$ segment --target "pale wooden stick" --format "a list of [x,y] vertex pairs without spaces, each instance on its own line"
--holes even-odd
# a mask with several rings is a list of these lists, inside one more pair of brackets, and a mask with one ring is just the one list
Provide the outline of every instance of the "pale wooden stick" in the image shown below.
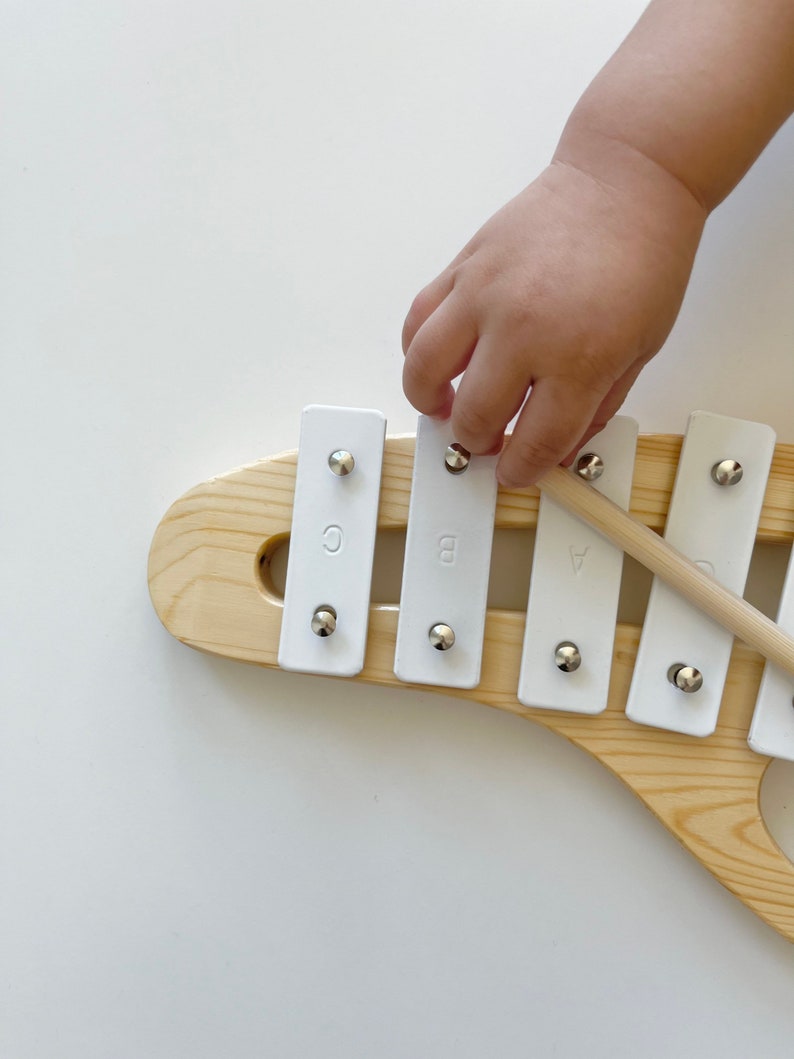
[[555,467],[537,483],[541,492],[581,519],[653,572],[694,605],[768,659],[794,676],[794,640],[777,625],[742,598],[720,584],[663,539],[585,482],[561,467]]

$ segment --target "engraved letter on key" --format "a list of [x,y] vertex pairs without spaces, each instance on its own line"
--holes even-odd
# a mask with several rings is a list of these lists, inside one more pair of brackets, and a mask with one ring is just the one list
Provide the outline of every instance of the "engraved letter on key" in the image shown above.
[[585,546],[582,551],[576,551],[574,545],[570,545],[569,551],[574,571],[577,575],[581,573],[584,562],[590,550],[590,546]]
[[442,536],[439,540],[439,557],[441,562],[450,565],[455,563],[456,553],[457,538],[452,535]]
[[341,528],[337,525],[328,525],[323,532],[323,549],[328,554],[335,555],[341,551],[344,541],[344,536]]

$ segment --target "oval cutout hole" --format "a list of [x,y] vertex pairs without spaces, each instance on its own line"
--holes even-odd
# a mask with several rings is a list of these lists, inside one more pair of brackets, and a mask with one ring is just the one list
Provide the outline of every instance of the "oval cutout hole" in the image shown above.
[[774,760],[769,765],[762,779],[760,797],[762,816],[769,831],[777,844],[790,860],[794,863],[794,762]]

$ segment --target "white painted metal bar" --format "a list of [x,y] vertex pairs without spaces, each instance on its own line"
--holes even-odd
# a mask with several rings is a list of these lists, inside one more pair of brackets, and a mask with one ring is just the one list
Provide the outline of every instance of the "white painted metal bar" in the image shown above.
[[[518,695],[520,703],[528,706],[591,714],[603,712],[607,702],[624,553],[602,535],[548,497],[541,495],[533,559]],[[624,509],[629,505],[638,431],[636,420],[617,416],[577,454],[570,473],[588,456],[598,457],[604,470],[591,483],[594,488]],[[572,644],[574,662],[564,669],[566,653],[563,644]]]
[[[743,593],[775,442],[775,434],[768,426],[698,411],[691,416],[680,459],[664,539],[731,591]],[[635,722],[696,736],[709,736],[716,726],[733,640],[732,635],[655,577],[652,587],[627,704],[627,716]],[[674,681],[693,688],[702,679],[700,688],[685,692]],[[741,468],[737,473],[730,470],[734,463]]]
[[380,411],[311,405],[304,410],[302,417],[289,556],[278,661],[283,669],[337,676],[356,676],[364,665],[386,419]]
[[[794,762],[794,677],[773,663],[767,662],[762,679],[748,737],[749,746],[758,753]],[[777,618],[777,623],[785,632],[794,633],[794,553],[792,553],[781,596]]]
[[497,486],[495,472],[497,456],[461,456],[459,462],[466,465],[455,474],[446,466],[445,453],[455,441],[450,422],[439,422],[421,415],[418,425],[394,666],[395,675],[402,681],[465,688],[475,687],[479,683]]

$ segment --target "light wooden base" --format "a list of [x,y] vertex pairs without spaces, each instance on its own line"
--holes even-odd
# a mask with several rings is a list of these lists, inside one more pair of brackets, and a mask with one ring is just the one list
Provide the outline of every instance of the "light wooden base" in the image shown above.
[[[703,740],[640,726],[627,721],[624,711],[640,630],[637,626],[618,625],[608,709],[596,717],[524,708],[516,699],[524,616],[513,611],[490,610],[487,615],[481,684],[472,691],[424,688],[461,696],[523,716],[556,731],[597,758],[639,796],[663,824],[727,888],[782,935],[794,941],[794,866],[774,842],[760,814],[760,785],[769,759],[751,752],[746,741],[762,668],[762,656],[736,642],[718,726],[715,734]],[[271,557],[289,535],[297,453],[291,451],[208,480],[173,504],[157,528],[149,558],[149,584],[153,603],[165,627],[182,642],[205,652],[276,668],[282,604],[270,576]],[[680,436],[640,437],[630,513],[656,531],[663,529],[681,443]],[[758,541],[790,545],[794,536],[794,446],[777,446],[757,536]],[[404,528],[407,522],[414,438],[389,438],[386,445],[378,528]],[[397,607],[373,606],[365,666],[358,680],[402,687],[392,673]],[[539,493],[531,490],[522,493],[500,492],[496,516],[496,529],[535,527]]]

